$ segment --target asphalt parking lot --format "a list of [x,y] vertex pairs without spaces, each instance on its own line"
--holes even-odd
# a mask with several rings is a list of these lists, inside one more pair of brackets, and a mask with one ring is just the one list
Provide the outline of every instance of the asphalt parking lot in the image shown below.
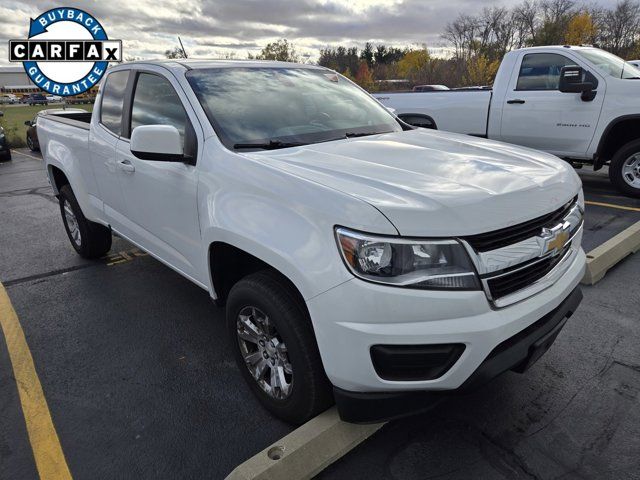
[[[291,431],[291,427],[269,416],[254,399],[232,360],[221,311],[212,304],[207,293],[124,241],[116,238],[110,256],[97,262],[84,261],[71,249],[60,220],[58,207],[37,154],[19,150],[11,163],[0,164],[0,277],[22,327],[69,470],[75,478],[224,478],[234,467]],[[322,473],[319,478],[460,479],[570,479],[587,478],[640,479],[640,304],[639,287],[640,253],[625,259],[594,287],[584,287],[585,299],[550,350],[525,376],[509,372],[474,394],[449,398],[427,413],[390,424]],[[37,479],[37,472],[7,345],[0,340],[0,479]],[[587,202],[584,248],[589,251],[640,219],[640,201],[617,195],[603,172],[581,171]]]

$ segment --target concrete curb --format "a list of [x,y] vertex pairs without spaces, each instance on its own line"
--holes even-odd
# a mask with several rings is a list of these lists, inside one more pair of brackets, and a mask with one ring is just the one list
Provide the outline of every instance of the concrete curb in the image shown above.
[[328,466],[351,450],[382,427],[385,423],[369,425],[357,425],[344,422],[340,420],[337,410],[333,407],[308,422],[237,467],[225,478],[229,480],[277,480],[284,479],[288,480],[309,479],[316,475]]
[[593,285],[598,282],[606,275],[607,271],[626,257],[640,250],[640,221],[633,225],[596,248],[587,254],[587,268],[585,274],[581,283],[587,285]]

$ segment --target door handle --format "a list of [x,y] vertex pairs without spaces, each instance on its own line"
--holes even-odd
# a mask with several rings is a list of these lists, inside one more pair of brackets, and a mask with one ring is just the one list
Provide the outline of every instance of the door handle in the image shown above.
[[135,166],[128,160],[124,159],[117,162],[118,168],[126,172],[131,173],[135,172]]
[[507,104],[524,104],[526,103],[525,100],[519,99],[512,99],[507,101]]

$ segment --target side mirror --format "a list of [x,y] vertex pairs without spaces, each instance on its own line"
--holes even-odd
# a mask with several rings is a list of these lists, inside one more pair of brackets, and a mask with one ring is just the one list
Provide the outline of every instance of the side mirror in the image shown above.
[[582,93],[592,91],[594,88],[594,83],[582,80],[585,76],[583,68],[578,66],[564,66],[561,70],[559,85],[560,92],[567,93]]
[[385,107],[385,109],[389,112],[394,115],[396,114],[396,109],[392,107]]
[[147,125],[134,128],[130,140],[130,149],[133,155],[143,160],[175,162],[181,162],[185,161],[182,142],[179,131],[174,126],[164,125]]
[[27,120],[27,121],[24,122],[24,125],[30,127],[33,125],[32,121]]

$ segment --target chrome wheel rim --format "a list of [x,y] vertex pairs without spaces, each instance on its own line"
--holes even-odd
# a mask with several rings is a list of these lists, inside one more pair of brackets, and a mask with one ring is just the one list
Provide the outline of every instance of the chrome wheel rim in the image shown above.
[[291,395],[293,380],[293,373],[286,346],[269,317],[257,307],[247,306],[240,310],[237,318],[236,329],[238,342],[243,359],[246,366],[254,379],[263,391],[270,397],[277,400],[284,400]]
[[78,247],[81,246],[81,234],[76,216],[75,215],[68,200],[65,199],[63,206],[64,214],[69,233],[72,240]]
[[622,173],[623,178],[626,183],[634,188],[640,189],[640,153],[636,153],[628,158],[623,164]]

